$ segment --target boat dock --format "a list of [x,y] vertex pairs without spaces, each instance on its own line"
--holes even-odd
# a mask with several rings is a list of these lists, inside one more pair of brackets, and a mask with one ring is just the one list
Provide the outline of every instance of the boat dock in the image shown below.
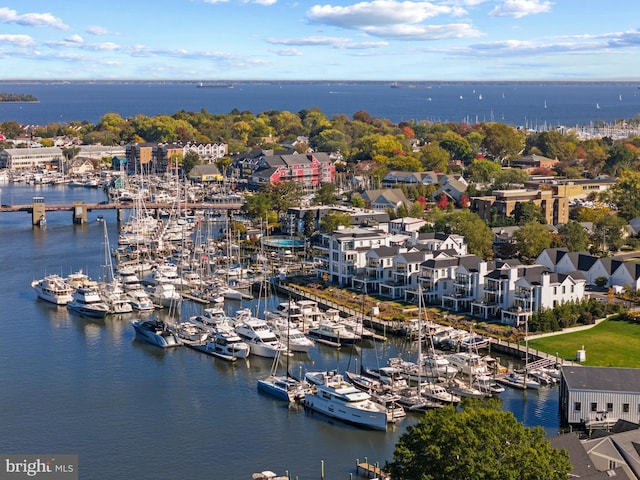
[[375,339],[383,341],[387,334],[399,335],[404,333],[406,323],[402,321],[387,321],[344,306],[327,299],[315,295],[298,288],[292,284],[285,284],[282,282],[275,282],[274,285],[276,291],[295,300],[305,299],[314,301],[324,310],[336,309],[340,312],[341,316],[362,318],[364,325],[372,328],[377,332],[383,334]]
[[381,479],[390,480],[389,475],[380,468],[378,463],[374,464],[369,464],[365,457],[365,462],[362,463],[357,460],[356,467],[356,476],[365,476],[368,478],[374,478]]

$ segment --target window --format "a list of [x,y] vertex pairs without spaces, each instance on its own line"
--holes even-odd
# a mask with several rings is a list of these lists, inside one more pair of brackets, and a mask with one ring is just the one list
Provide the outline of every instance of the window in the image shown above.
[[592,402],[590,407],[591,412],[597,412],[597,404],[596,402]]
[[613,469],[617,468],[617,463],[613,460],[609,460],[608,463],[608,468],[609,470],[613,470]]
[[581,411],[581,402],[574,402],[574,411],[578,412]]
[[622,411],[623,409],[623,413],[629,413],[630,409],[629,411],[629,405],[628,403],[624,403],[623,406]]
[[613,410],[613,403],[607,403],[607,412],[612,412]]

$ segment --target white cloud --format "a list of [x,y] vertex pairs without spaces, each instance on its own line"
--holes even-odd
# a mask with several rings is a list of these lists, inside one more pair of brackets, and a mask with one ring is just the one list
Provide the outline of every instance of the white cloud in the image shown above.
[[495,7],[489,14],[490,16],[522,18],[522,17],[535,14],[547,13],[551,10],[552,2],[544,0],[506,0],[505,2]]
[[86,32],[93,35],[99,35],[97,36],[113,34],[112,33],[114,32],[112,32],[106,28],[99,26],[94,25],[86,27]]
[[311,22],[353,29],[362,29],[366,27],[381,26],[401,24],[415,24],[439,15],[461,15],[465,12],[459,8],[433,4],[428,2],[412,2],[408,1],[400,2],[392,0],[375,0],[371,2],[362,2],[347,7],[326,5],[315,5],[307,13],[307,17]]
[[432,40],[456,38],[465,38],[482,36],[482,33],[469,24],[450,24],[446,25],[394,25],[386,27],[371,27],[362,29],[371,35],[387,38],[392,38],[400,40]]
[[8,44],[20,47],[30,47],[36,45],[31,36],[26,35],[18,35],[4,34],[0,34],[0,45],[4,44]]
[[67,42],[71,44],[80,44],[84,43],[84,39],[79,35],[75,34],[65,39],[65,42]]
[[273,44],[299,46],[328,46],[341,49],[364,49],[379,48],[387,46],[388,42],[356,42],[347,38],[333,37],[311,36],[313,37],[295,38],[287,39],[267,38],[266,42]]
[[58,29],[65,30],[69,28],[68,26],[63,23],[61,19],[55,17],[49,13],[36,13],[18,14],[16,11],[3,6],[0,10],[0,22],[5,23],[13,23],[25,26],[46,26]]
[[277,3],[277,0],[252,0],[247,3],[251,3],[260,5],[267,6],[273,5]]
[[282,49],[274,52],[276,55],[281,56],[289,57],[292,56],[302,56],[303,54],[300,50],[296,49]]

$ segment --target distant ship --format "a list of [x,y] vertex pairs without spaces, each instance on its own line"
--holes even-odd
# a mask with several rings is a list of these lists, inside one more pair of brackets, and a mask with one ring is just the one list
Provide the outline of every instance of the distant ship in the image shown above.
[[212,83],[208,83],[200,82],[196,85],[198,89],[199,88],[234,88],[234,85],[232,84]]

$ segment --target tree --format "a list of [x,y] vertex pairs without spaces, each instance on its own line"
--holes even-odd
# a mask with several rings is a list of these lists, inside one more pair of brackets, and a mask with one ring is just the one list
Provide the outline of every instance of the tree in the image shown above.
[[332,205],[336,203],[337,198],[336,191],[336,187],[331,183],[323,183],[318,189],[315,193],[315,200],[317,204],[324,205]]
[[567,247],[570,251],[574,252],[587,251],[589,247],[590,242],[588,234],[582,225],[572,219],[569,222],[559,228],[558,232],[561,241],[561,245]]
[[632,169],[637,157],[635,151],[630,148],[627,145],[619,144],[610,148],[605,163],[605,170],[612,175],[618,175],[620,169]]
[[[483,258],[490,258],[493,256],[492,245],[493,233],[486,223],[474,213],[466,210],[443,215],[435,220],[436,231],[441,231],[447,233],[452,233],[462,235],[466,238],[469,253],[477,255]],[[430,213],[437,212],[436,208]]]
[[499,399],[494,398],[487,400],[465,399],[462,411],[457,411],[453,405],[427,411],[415,426],[409,426],[396,445],[392,460],[385,468],[394,480],[448,480],[452,479],[507,480],[565,480],[572,468],[566,451],[552,448],[541,427],[528,428],[518,421],[512,413],[503,411]]
[[544,224],[547,222],[542,213],[541,207],[537,205],[532,201],[526,202],[518,202],[514,208],[512,214],[517,225],[523,225],[533,221]]
[[199,154],[193,150],[189,150],[185,155],[182,161],[182,166],[184,174],[188,176],[192,169],[197,165],[201,163]]
[[361,195],[357,193],[353,193],[351,196],[350,202],[353,207],[359,208],[363,208],[367,205]]
[[471,180],[482,183],[489,183],[500,173],[501,169],[500,165],[497,163],[489,160],[481,159],[474,160],[469,168],[470,176]]
[[266,191],[270,196],[271,204],[274,210],[279,214],[287,211],[291,207],[295,205],[299,205],[302,195],[302,190],[299,182],[291,181],[280,181],[275,186],[269,185],[267,186]]
[[304,228],[303,233],[306,238],[310,238],[314,233],[316,228],[315,223],[315,216],[313,210],[307,210],[303,217]]
[[614,203],[618,210],[619,215],[625,219],[630,220],[640,215],[640,172],[632,169],[623,169],[617,179],[615,184],[603,195],[604,199]]
[[446,173],[447,171],[449,159],[449,153],[435,142],[422,147],[420,155],[420,160],[425,170],[432,170]]
[[531,221],[523,226],[522,228],[514,233],[514,239],[520,255],[529,260],[533,260],[545,249],[550,247],[552,241],[552,237],[546,226],[535,221]]
[[245,202],[240,210],[252,219],[266,219],[267,215],[272,209],[271,197],[269,193],[262,192],[252,195],[247,195],[245,198]]
[[488,123],[482,125],[482,130],[485,136],[482,141],[481,146],[487,153],[491,157],[501,164],[513,158],[521,152],[525,144],[525,133],[503,123]]
[[321,219],[320,224],[320,230],[324,233],[329,233],[338,229],[339,226],[347,227],[351,225],[351,217],[349,214],[342,212],[330,212]]

